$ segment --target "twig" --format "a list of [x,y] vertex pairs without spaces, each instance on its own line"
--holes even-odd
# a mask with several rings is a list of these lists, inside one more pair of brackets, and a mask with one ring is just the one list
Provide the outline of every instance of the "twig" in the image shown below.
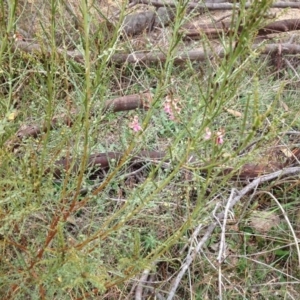
[[235,189],[233,188],[231,191],[231,193],[226,205],[224,213],[223,223],[221,228],[222,230],[221,234],[221,238],[220,245],[219,254],[217,258],[218,262],[221,264],[224,256],[225,246],[225,241],[226,225],[227,217],[229,210],[230,205],[232,200],[235,193]]
[[[124,54],[113,54],[110,58],[110,63],[115,64],[120,64],[129,63],[133,64],[162,63],[166,62],[166,54],[161,51],[153,51],[149,52],[144,52]],[[179,52],[174,59],[174,64],[177,65],[187,61],[202,61],[213,58],[217,57],[224,57],[226,51],[221,47],[217,47],[215,51],[208,54],[205,50],[193,50],[186,52]],[[45,51],[39,44],[35,44],[22,41],[17,41],[14,45],[14,49],[20,49],[28,53],[32,53],[36,52],[43,53],[43,52],[50,53],[50,49],[45,48]],[[258,50],[262,55],[265,54],[278,53],[279,44],[270,44],[262,46],[253,44],[252,49],[253,51]],[[57,53],[64,55],[80,63],[84,62],[82,54],[77,51],[71,51],[57,48]],[[300,46],[293,44],[285,43],[280,45],[282,54],[291,54],[291,55],[300,53]]]
[[246,203],[243,204],[243,209],[236,224],[238,226],[241,221],[244,217],[246,213],[247,209],[248,208],[250,203],[252,202],[253,198],[256,194],[256,193],[258,186],[257,184],[257,186],[253,188],[253,192],[252,193],[247,200]]
[[232,16],[232,14],[227,14],[229,15],[226,15],[218,19],[215,19],[214,22],[217,23],[227,18]]
[[[236,292],[236,293],[241,295],[243,298],[244,293],[240,291],[237,285],[233,284],[232,283],[228,277],[223,275],[222,274],[222,279],[229,285],[233,287],[233,288]],[[217,267],[215,265],[206,254],[203,250],[200,250],[201,254],[207,261],[211,267],[215,270],[217,270]]]
[[300,76],[299,75],[295,69],[291,64],[288,59],[284,58],[283,59],[283,60],[291,69],[295,74],[295,76],[296,76],[298,80],[300,80]]
[[[144,299],[143,296],[143,288],[146,287],[148,288],[146,289],[154,290],[153,286],[147,285],[148,281],[149,274],[151,270],[152,269],[148,268],[144,270],[138,284],[136,288],[135,296],[135,300],[140,300]],[[155,293],[156,298],[159,299],[163,300],[164,299],[159,293]],[[154,262],[150,265],[155,266],[157,262]]]
[[[228,206],[228,210],[232,209],[240,200],[243,197],[257,186],[263,183],[279,178],[279,177],[295,175],[300,173],[300,167],[291,167],[274,172],[257,178],[250,183],[240,191],[238,193],[232,200]],[[181,270],[173,281],[171,286],[167,300],[172,300],[174,296],[178,286],[183,276],[188,268],[195,258],[197,254],[202,248],[212,234],[218,223],[215,221],[208,226],[207,230],[195,249],[192,253],[188,254],[183,265],[181,266]],[[225,215],[225,210],[217,215],[219,220],[223,219]]]
[[216,222],[213,222],[208,228],[202,239],[200,241],[194,251],[190,254],[189,253],[187,257],[184,264],[182,265],[181,270],[177,276],[173,281],[171,285],[171,288],[167,300],[172,300],[174,296],[178,286],[183,276],[190,265],[195,258],[197,253],[201,250],[202,247],[211,235],[214,230],[216,226]]
[[141,300],[143,299],[142,294],[143,296],[143,288],[146,283],[147,283],[147,279],[149,275],[150,271],[150,269],[145,269],[142,274],[141,279],[140,277],[139,283],[136,289],[135,296],[135,300]]
[[235,189],[233,187],[228,201],[227,202],[224,213],[223,223],[221,227],[222,230],[221,235],[220,245],[219,252],[217,259],[219,263],[219,270],[218,274],[219,280],[218,278],[219,286],[219,299],[222,300],[222,272],[221,265],[224,255],[226,246],[225,243],[226,224],[228,212],[229,212],[229,207],[235,193]]
[[[188,243],[184,246],[180,252],[180,254],[183,254],[185,250],[188,246],[188,244],[191,244],[196,238],[199,234],[200,230],[203,229],[203,224],[199,224],[192,234],[190,238],[189,239]],[[189,254],[191,252],[190,248],[189,250]]]
[[212,215],[216,221],[219,225],[221,228],[221,224],[219,219],[217,215],[216,214],[218,207],[219,209],[220,203],[217,203],[212,213]]
[[133,175],[137,174],[143,170],[144,169],[150,166],[150,165],[151,164],[147,163],[140,168],[136,170],[129,173],[125,174],[120,177],[121,180],[123,180]]
[[[229,209],[233,208],[238,201],[244,196],[258,185],[262,184],[262,183],[270,181],[280,177],[295,175],[299,173],[300,173],[300,167],[289,167],[291,168],[286,168],[266,175],[259,177],[254,180],[241,190],[237,196],[233,198],[233,200],[230,206],[229,205]],[[224,214],[225,213],[220,213],[218,218],[223,218]]]

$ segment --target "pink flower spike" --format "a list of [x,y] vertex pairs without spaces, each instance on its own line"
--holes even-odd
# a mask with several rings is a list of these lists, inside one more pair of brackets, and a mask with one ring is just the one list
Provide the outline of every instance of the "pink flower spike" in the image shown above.
[[171,106],[169,102],[165,102],[164,105],[164,112],[171,115],[172,114],[172,110]]
[[136,116],[134,116],[133,120],[129,125],[130,128],[135,132],[141,131],[142,129],[141,124],[140,126],[137,114]]
[[204,138],[205,140],[209,140],[211,138],[212,134],[209,128],[207,126],[205,129],[205,134]]
[[171,97],[173,96],[171,95],[167,95],[165,98],[165,103],[164,101],[163,108],[164,112],[168,115],[169,119],[169,120],[176,121],[177,121],[175,114],[179,114],[181,110],[179,101],[180,103],[179,99]]
[[173,121],[175,121],[175,117],[173,113],[170,113],[169,115],[169,119]]
[[216,144],[219,145],[223,144],[224,142],[223,137],[222,136],[218,136],[216,140]]
[[225,134],[225,130],[226,129],[222,128],[216,133],[216,144],[219,145],[223,144],[224,142],[223,138]]
[[175,119],[174,113],[173,112],[172,107],[170,103],[171,102],[165,102],[164,105],[164,112],[168,115],[170,120],[174,121]]
[[131,128],[136,132],[137,132],[143,129],[142,128],[140,125],[140,124],[136,124]]

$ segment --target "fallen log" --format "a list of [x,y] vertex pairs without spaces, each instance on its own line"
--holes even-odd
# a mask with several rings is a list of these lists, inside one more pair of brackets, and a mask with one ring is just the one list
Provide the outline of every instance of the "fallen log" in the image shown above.
[[[50,55],[52,51],[49,47],[45,46],[41,46],[40,44],[24,40],[15,40],[12,46],[13,50],[21,50],[27,53],[33,54],[35,53],[42,54],[40,53],[45,53],[46,55]],[[78,51],[74,50],[74,51],[57,48],[56,50],[58,54],[62,56],[66,55],[69,58],[79,63],[83,64],[84,62],[84,58],[82,54]]]
[[[6,146],[11,150],[16,149],[20,144],[23,139],[30,136],[36,138],[40,133],[47,132],[48,128],[51,130],[55,128],[59,124],[70,126],[74,125],[73,124],[73,120],[79,115],[79,110],[73,110],[69,113],[53,117],[50,123],[50,126],[46,124],[43,125],[33,124],[22,126],[17,132],[14,137],[6,142]],[[115,112],[125,111],[137,109],[143,109],[147,110],[150,106],[152,98],[152,93],[146,92],[138,94],[134,94],[116,98],[111,100],[106,101],[103,108],[101,112],[102,114],[108,111]],[[91,114],[91,117],[98,113],[94,110]]]
[[[201,24],[197,26],[189,26],[185,27],[182,31],[184,41],[185,40],[189,39],[196,40],[206,36],[212,39],[220,37],[220,35],[224,34],[228,35],[231,31],[231,22],[223,22],[220,24]],[[258,36],[265,35],[274,34],[282,32],[294,31],[295,30],[300,30],[300,19],[287,19],[273,22],[269,24],[258,30]],[[238,29],[238,33],[245,29],[242,25]]]
[[[190,10],[212,10],[210,11],[217,10],[231,10],[234,8],[238,8],[241,6],[238,4],[228,3],[220,2],[222,3],[211,2],[201,3],[189,2],[187,5],[187,9]],[[151,5],[157,7],[176,7],[177,3],[173,1],[169,0],[134,0],[130,1],[133,2],[137,4],[146,4]],[[287,2],[279,1],[274,3],[269,7],[274,8],[287,8],[300,9],[300,3],[294,2]],[[252,6],[253,4],[249,2],[248,2],[242,7],[248,8]]]
[[[118,164],[123,157],[125,153],[117,152],[108,152],[106,153],[102,153],[94,154],[89,157],[87,161],[87,169],[91,169],[95,172],[103,170],[108,171],[111,164]],[[55,178],[61,178],[62,174],[66,172],[70,172],[74,175],[78,173],[81,163],[81,161],[70,158],[63,158],[55,162],[53,169],[49,168],[45,171],[45,175],[46,174],[52,173]],[[148,160],[160,160],[166,157],[166,153],[162,152],[154,151],[142,151],[135,155],[130,157],[128,161],[130,164],[143,163]]]
[[[267,163],[261,163],[257,162],[252,164],[248,163],[244,164],[241,168],[237,169],[230,167],[220,167],[216,166],[216,171],[218,176],[226,176],[230,175],[233,178],[243,180],[249,180],[289,167],[293,166],[298,163],[300,156],[300,148],[293,149],[293,156],[287,158],[282,162],[280,164],[274,155],[270,158],[275,160]],[[87,161],[87,169],[98,171],[105,170],[103,171],[108,171],[113,159],[114,165],[118,164],[123,157],[125,153],[117,152],[108,152],[106,153],[100,153],[91,155]],[[55,162],[53,168],[48,168],[45,173],[46,174],[52,173],[55,178],[59,178],[66,172],[70,172],[74,174],[78,173],[81,163],[81,161],[70,158],[63,158]],[[151,160],[155,160],[159,163],[160,162],[169,163],[167,152],[157,151],[142,151],[129,158],[128,163],[133,164],[137,163],[142,164]],[[199,171],[200,172],[205,174],[211,163],[200,165],[198,165]],[[192,164],[197,163],[196,158],[192,155],[187,161]]]
[[128,15],[125,17],[123,29],[122,31],[124,35],[131,36],[136,35],[146,31],[149,32],[153,30],[154,28],[167,26],[170,22],[174,20],[175,16],[175,11],[171,8],[162,7],[158,7],[157,11],[152,11],[150,10]]
[[[145,64],[154,63],[163,63],[166,61],[167,57],[165,53],[156,51],[158,52],[137,53],[123,54],[114,54],[111,59],[111,62],[117,64],[131,63],[136,64],[140,63],[141,65]],[[179,53],[178,55],[174,57],[173,62],[176,65],[180,64],[187,61],[203,61],[207,59],[211,59],[215,57],[224,57],[225,53],[223,48],[219,47],[212,53],[201,49],[199,50],[193,50]],[[252,46],[252,51],[259,51],[260,54],[270,54],[279,52],[283,54],[300,54],[300,46],[294,44],[286,43],[281,44],[271,44],[265,45],[257,44]]]
[[[167,58],[165,52],[157,51],[149,52],[145,52],[137,53],[139,52],[124,54],[125,53],[116,54],[112,55],[110,63],[114,64],[119,65],[126,63],[130,63],[135,64],[164,63]],[[180,52],[173,60],[174,64],[180,64],[188,60],[191,61],[201,61],[213,58],[217,56],[222,57],[224,56],[224,50],[220,47],[213,53],[209,53],[204,50],[193,50],[185,52]],[[284,49],[281,53],[288,54],[300,54],[300,47],[297,45],[286,43],[283,44],[271,44],[263,46],[255,44],[252,47],[253,50],[260,50],[262,54],[267,54],[278,51],[279,48]],[[23,50],[31,51],[30,49],[34,49],[33,51],[40,49],[39,47],[28,48],[26,47],[21,49]],[[276,30],[274,26],[274,29],[262,29],[262,31],[270,32]],[[281,26],[282,29],[288,27]],[[195,34],[199,35],[199,32],[195,33]],[[27,44],[29,43],[21,42]],[[33,44],[37,46],[39,45]]]

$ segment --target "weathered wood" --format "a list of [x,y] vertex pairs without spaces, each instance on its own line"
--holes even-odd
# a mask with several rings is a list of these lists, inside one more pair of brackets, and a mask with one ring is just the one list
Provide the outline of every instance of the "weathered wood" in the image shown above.
[[[111,62],[117,64],[131,63],[135,64],[140,63],[141,65],[145,64],[154,63],[164,63],[166,60],[166,54],[161,52],[150,52],[146,53],[115,54],[111,57]],[[182,52],[177,55],[173,60],[174,64],[179,64],[184,62],[188,60],[191,61],[203,61],[217,56],[220,57],[224,57],[225,52],[221,47],[217,47],[214,52],[209,52],[202,50],[194,50],[186,52]],[[280,50],[282,54],[300,54],[300,46],[287,43],[282,44],[270,44],[262,46],[260,45],[253,45],[251,49],[259,51],[260,54],[269,54],[278,52]]]
[[[233,8],[237,8],[240,6],[237,4],[229,3],[225,3],[221,2],[221,4],[218,0],[218,3],[214,2],[199,3],[191,2],[188,3],[187,6],[188,9],[199,10],[207,9],[208,10],[232,10]],[[169,0],[133,0],[137,3],[142,4],[146,4],[151,5],[157,7],[176,7],[177,4],[173,1]],[[289,8],[300,9],[300,3],[298,2],[287,2],[279,1],[274,3],[269,7],[276,8]],[[249,2],[245,4],[245,8],[249,8],[253,5]]]
[[[201,24],[196,27],[194,26],[189,26],[183,29],[183,39],[191,39],[196,40],[206,36],[210,38],[216,38],[223,34],[229,34],[231,30],[231,22],[223,22],[220,24]],[[287,19],[273,22],[269,24],[258,30],[258,35],[265,35],[291,31],[298,30],[300,29],[300,19]],[[245,29],[242,25],[238,29],[238,33]]]
[[[100,153],[91,155],[88,159],[87,164],[87,169],[98,170],[105,170],[107,171],[110,167],[111,163],[118,164],[123,157],[125,153],[117,152],[108,152],[106,153]],[[49,168],[45,171],[45,174],[49,174],[51,172],[55,178],[60,178],[66,172],[70,172],[76,174],[79,170],[80,164],[81,166],[81,161],[72,159],[71,157],[69,158],[63,158],[55,162],[53,169]],[[132,164],[139,163],[144,163],[148,160],[160,160],[166,157],[166,153],[157,151],[142,151],[135,155],[129,158],[129,163]]]
[[[254,179],[260,176],[268,174],[294,165],[295,161],[300,159],[300,150],[297,148],[293,150],[294,158],[287,158],[280,164],[278,160],[270,161],[267,163],[257,163],[253,164],[247,163],[237,170],[231,167],[216,168],[219,176],[225,176],[229,175],[236,179],[247,180]],[[118,164],[123,157],[125,153],[117,152],[108,152],[106,153],[100,153],[91,155],[88,159],[86,168],[96,171],[104,170],[108,172],[112,159],[114,164]],[[55,162],[54,167],[46,169],[45,174],[52,173],[54,177],[59,178],[66,172],[70,172],[76,174],[79,170],[81,163],[79,160],[75,160],[70,157],[68,158],[63,158]],[[156,151],[140,151],[139,153],[130,157],[128,162],[131,164],[144,164],[150,160],[155,160],[168,162],[167,158],[168,156],[166,152]],[[208,172],[206,169],[205,165],[199,166],[199,170],[204,173]],[[188,158],[189,163],[195,163],[195,157]]]
[[[152,95],[146,91],[145,93],[135,94],[120,97],[107,101],[104,106],[101,113],[104,113],[108,111],[115,112],[125,111],[137,109],[143,109],[145,110],[149,108],[152,100]],[[13,138],[6,142],[6,146],[11,150],[13,150],[17,148],[22,140],[27,137],[36,137],[43,132],[47,132],[48,128],[46,125],[31,124],[26,126],[22,126],[18,131]],[[73,121],[79,113],[77,110],[73,110],[69,113],[53,117],[50,124],[50,130],[54,129],[58,124],[63,124],[69,126],[73,126]],[[99,112],[94,111],[91,113],[91,117]]]

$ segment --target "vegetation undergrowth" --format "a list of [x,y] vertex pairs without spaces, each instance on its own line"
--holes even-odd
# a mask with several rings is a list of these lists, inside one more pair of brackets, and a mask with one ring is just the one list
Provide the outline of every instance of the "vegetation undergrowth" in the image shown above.
[[[183,268],[187,255],[191,253],[219,212],[225,208],[232,194],[250,182],[236,176],[246,163],[268,165],[276,155],[276,163],[287,158],[297,141],[285,132],[298,129],[297,92],[294,73],[285,70],[279,79],[273,74],[267,58],[259,57],[259,50],[252,49],[257,30],[267,22],[265,18],[272,1],[255,1],[247,11],[242,0],[240,9],[233,10],[230,35],[219,39],[225,53],[219,57],[209,40],[203,38],[202,45],[209,57],[205,63],[188,62],[178,65],[173,62],[179,50],[186,49],[179,30],[186,20],[188,1],[178,0],[175,20],[171,27],[164,63],[146,66],[126,63],[121,66],[111,64],[112,55],[120,53],[125,42],[130,50],[130,38],[122,36],[122,26],[126,11],[125,3],[120,7],[119,20],[114,28],[102,26],[96,16],[104,17],[100,8],[83,0],[79,4],[80,17],[69,32],[63,18],[59,18],[64,1],[49,0],[48,21],[34,38],[41,44],[41,51],[26,52],[15,47],[15,33],[23,1],[1,2],[5,21],[1,21],[0,68],[0,216],[0,240],[1,246],[0,271],[0,294],[6,299],[131,299],[143,272],[148,269],[152,278],[145,295],[169,300],[176,276]],[[297,200],[298,178],[288,177],[269,182],[250,191],[230,212],[226,229],[226,244],[221,263],[217,259],[219,252],[222,224],[213,232],[182,278],[173,298],[178,299],[267,299],[292,298],[299,293],[298,255],[293,234],[298,232],[299,210]],[[103,110],[107,100],[130,94],[142,93],[146,90],[152,94],[148,109],[116,113],[111,109]],[[100,153],[119,153],[110,160],[107,168],[93,167],[89,157]],[[23,138],[17,147],[11,147],[11,142],[18,134],[18,129],[41,127],[39,134]],[[70,48],[80,51],[83,57],[83,64],[73,60],[65,53],[57,50]],[[139,154],[151,152],[163,153],[159,159]],[[57,163],[66,158],[70,166]],[[60,176],[55,175],[59,166]],[[195,235],[195,228],[202,229]]]

